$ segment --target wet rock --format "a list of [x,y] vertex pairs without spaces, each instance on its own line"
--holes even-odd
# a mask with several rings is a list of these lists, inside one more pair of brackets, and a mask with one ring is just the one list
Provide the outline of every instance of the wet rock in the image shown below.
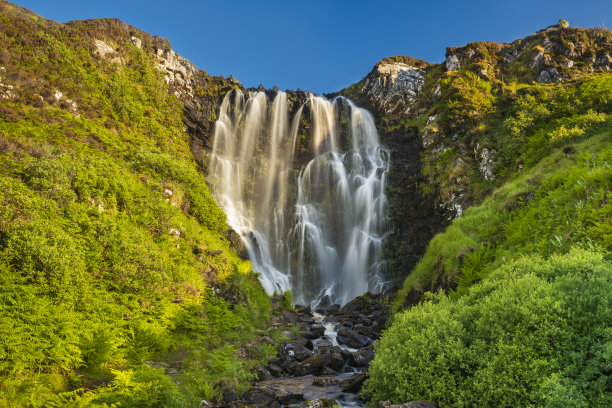
[[282,362],[280,366],[284,371],[290,374],[294,374],[298,365],[297,361],[291,359],[287,359]]
[[328,353],[329,357],[329,361],[326,365],[333,369],[337,371],[341,371],[344,367],[344,360],[341,354],[339,347],[332,347],[334,348],[324,350],[325,353]]
[[341,322],[341,326],[342,326],[347,329],[351,329],[354,327],[354,323],[352,320],[348,319],[343,319]]
[[311,309],[309,305],[307,306],[299,305],[295,305],[295,311],[299,314],[305,314],[309,315],[311,313]]
[[286,323],[296,324],[298,321],[298,315],[295,311],[287,310],[283,310],[281,314],[283,319]]
[[324,367],[328,365],[331,359],[330,354],[316,354],[299,363],[295,368],[294,375],[301,376],[313,374],[319,374]]
[[271,406],[274,402],[278,403],[275,394],[270,390],[262,388],[251,388],[243,393],[240,397],[240,399],[249,405],[253,404],[258,405]]
[[371,326],[366,326],[360,323],[353,327],[353,330],[365,336],[369,336],[372,334],[373,330]]
[[300,333],[304,338],[313,340],[319,338],[323,336],[325,332],[325,328],[322,326],[311,326],[309,329]]
[[342,329],[338,330],[337,341],[342,344],[348,345],[350,347],[359,349],[368,345],[369,341],[366,337],[352,330],[342,328]]
[[325,386],[338,384],[339,380],[339,378],[335,376],[318,376],[313,379],[313,385],[318,386],[324,387]]
[[344,360],[346,361],[350,360],[353,356],[353,353],[348,350],[344,349],[342,349],[341,352],[340,352]]
[[320,349],[333,347],[333,343],[328,339],[326,338],[325,338],[318,340],[317,345],[317,347]]
[[282,376],[283,372],[283,369],[277,365],[275,364],[269,364],[267,367],[268,370],[273,377],[278,377]]
[[331,376],[338,375],[339,373],[339,372],[327,366],[323,368],[319,374],[323,376]]
[[336,404],[335,400],[329,399],[315,399],[317,400],[312,400],[306,402],[299,407],[303,408],[331,408],[335,406]]
[[257,377],[259,381],[263,381],[268,380],[273,378],[273,377],[267,368],[260,365],[260,366],[257,371]]
[[372,361],[374,357],[374,353],[371,347],[367,347],[359,350],[351,355],[349,362],[352,365],[356,367],[364,367],[368,366],[371,361]]
[[299,317],[299,321],[302,322],[307,323],[305,324],[311,325],[315,324],[315,322],[314,318],[310,315],[300,315]]
[[332,305],[330,297],[326,294],[320,301],[316,308],[317,313],[323,314],[326,310],[328,308]]
[[340,309],[340,305],[338,304],[333,304],[326,310],[326,314],[331,315],[336,314]]
[[305,337],[299,337],[295,342],[295,343],[303,346],[312,351],[313,349],[314,351],[314,344],[312,340],[304,338]]
[[398,405],[392,404],[388,401],[380,401],[378,407],[381,408],[437,408],[435,404],[429,402],[424,400],[419,401],[413,401]]
[[340,382],[339,384],[340,388],[343,392],[355,393],[359,393],[362,387],[367,375],[366,373],[360,373]]
[[293,346],[294,358],[299,361],[303,361],[312,356],[313,352],[306,347],[302,345],[298,344],[294,344]]
[[288,405],[297,403],[304,400],[304,395],[300,393],[288,393],[284,394],[277,394],[276,397],[279,403],[285,406]]
[[230,247],[235,250],[239,257],[244,260],[248,259],[248,253],[243,241],[240,235],[236,231],[230,228],[226,232],[226,237],[230,244]]

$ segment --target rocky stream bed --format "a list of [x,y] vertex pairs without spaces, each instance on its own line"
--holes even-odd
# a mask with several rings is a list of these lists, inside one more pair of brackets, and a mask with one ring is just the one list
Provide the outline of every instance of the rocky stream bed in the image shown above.
[[277,357],[268,361],[267,367],[261,366],[258,375],[259,379],[252,388],[239,395],[232,391],[226,392],[222,402],[203,402],[203,407],[228,407],[237,408],[242,406],[273,407],[324,407],[338,405],[345,407],[365,407],[365,402],[358,394],[366,377],[366,370],[374,356],[373,345],[384,327],[388,316],[388,308],[384,304],[385,296],[366,294],[351,301],[342,307],[337,304],[317,307],[314,311],[308,306],[297,305],[293,310],[282,310],[279,315],[274,317],[271,325],[275,328],[282,328],[290,325],[299,327],[299,336],[293,331],[285,331],[291,339],[277,345]]

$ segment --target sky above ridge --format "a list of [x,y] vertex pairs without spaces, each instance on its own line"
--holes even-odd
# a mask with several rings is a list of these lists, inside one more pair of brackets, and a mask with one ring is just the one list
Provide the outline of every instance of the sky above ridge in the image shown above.
[[567,19],[573,27],[608,27],[612,22],[612,0],[574,1],[557,0],[463,1],[415,1],[309,0],[303,1],[281,0],[226,0],[222,1],[190,0],[14,0],[13,2],[42,16],[60,22],[81,19],[113,17],[120,19],[147,32],[167,38],[175,50],[212,75],[233,75],[247,87],[262,85],[267,88],[300,89],[320,93],[336,91],[358,81],[370,71],[376,62],[387,56],[407,55],[433,62],[443,62],[446,46],[459,46],[476,41],[510,42],[557,22],[561,18]]

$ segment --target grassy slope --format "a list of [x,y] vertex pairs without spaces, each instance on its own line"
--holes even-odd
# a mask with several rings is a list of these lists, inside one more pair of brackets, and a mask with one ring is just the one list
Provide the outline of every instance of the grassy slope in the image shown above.
[[[474,268],[479,268],[493,259],[502,259],[507,255],[502,252],[512,245],[511,251],[526,251],[546,256],[559,249],[567,250],[572,245],[583,242],[588,236],[601,246],[611,245],[604,226],[597,227],[599,233],[588,235],[588,218],[596,209],[596,197],[584,202],[579,195],[570,199],[580,200],[582,207],[575,209],[565,202],[551,204],[545,197],[557,189],[568,189],[567,185],[553,187],[547,180],[555,173],[558,179],[578,174],[597,162],[601,163],[610,144],[609,125],[612,115],[612,74],[599,74],[561,84],[524,86],[510,97],[498,97],[496,110],[482,119],[484,127],[493,133],[498,152],[496,167],[501,176],[497,179],[498,189],[492,191],[492,182],[481,181],[483,192],[491,191],[481,203],[468,209],[463,216],[452,223],[446,231],[433,239],[422,259],[407,278],[397,300],[399,306],[410,293],[431,290],[444,281],[446,287],[456,285],[461,279],[461,286],[469,285]],[[523,208],[532,197],[536,198],[529,208],[541,202],[541,206],[556,205],[566,211],[547,215],[558,218],[544,228],[536,229],[536,215],[523,216]],[[556,245],[544,243],[555,236],[562,238]],[[598,214],[602,221],[610,214]],[[601,194],[605,194],[606,186],[600,186]],[[538,240],[537,243],[527,244],[528,239]],[[447,159],[439,156],[438,161]],[[477,177],[473,187],[478,185]],[[565,215],[569,221],[562,220]]]
[[[168,90],[158,70],[149,37],[142,37],[142,50],[131,43],[121,22],[109,21],[56,24],[3,1],[0,6],[0,82],[11,87],[0,101],[0,406],[93,406],[120,402],[122,406],[198,406],[201,398],[211,398],[226,386],[239,387],[252,377],[253,366],[271,350],[246,350],[250,361],[238,360],[237,349],[254,339],[256,329],[265,325],[272,309],[248,263],[239,259],[224,237],[227,226],[223,212],[217,207],[194,161],[181,123],[182,105]],[[95,54],[94,38],[113,45],[118,63]]]
[[497,160],[498,186],[477,205],[469,208],[442,233],[434,237],[422,259],[407,278],[396,299],[396,307],[412,302],[425,291],[442,286],[455,288],[446,295],[426,295],[421,304],[397,313],[376,348],[377,354],[371,369],[367,389],[373,400],[390,399],[395,402],[426,398],[444,407],[479,406],[589,406],[606,407],[612,402],[612,391],[609,384],[612,304],[612,267],[610,252],[612,248],[612,75],[599,74],[561,84],[541,85],[524,84],[510,91],[510,97],[492,94],[475,81],[456,84],[448,105],[439,107],[444,116],[458,118],[488,100],[489,110],[469,125],[488,136],[500,153]]

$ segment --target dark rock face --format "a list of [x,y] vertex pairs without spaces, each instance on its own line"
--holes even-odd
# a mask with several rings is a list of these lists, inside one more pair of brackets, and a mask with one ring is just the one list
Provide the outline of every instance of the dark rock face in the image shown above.
[[241,259],[246,260],[248,259],[248,256],[246,248],[240,236],[237,232],[230,228],[226,233],[226,237],[230,244],[230,246],[238,255]]
[[364,367],[368,366],[371,361],[373,360],[374,356],[374,350],[370,347],[366,347],[368,348],[363,348],[352,354],[349,360],[350,364],[356,367]]
[[390,152],[392,166],[388,175],[388,188],[389,212],[393,228],[385,242],[384,256],[388,261],[387,275],[399,279],[404,278],[404,274],[412,269],[424,253],[430,240],[434,235],[442,230],[447,223],[444,211],[437,205],[439,198],[436,192],[424,193],[420,187],[428,183],[422,173],[421,155],[423,148],[417,128],[402,125],[391,130],[381,129],[381,139]]

